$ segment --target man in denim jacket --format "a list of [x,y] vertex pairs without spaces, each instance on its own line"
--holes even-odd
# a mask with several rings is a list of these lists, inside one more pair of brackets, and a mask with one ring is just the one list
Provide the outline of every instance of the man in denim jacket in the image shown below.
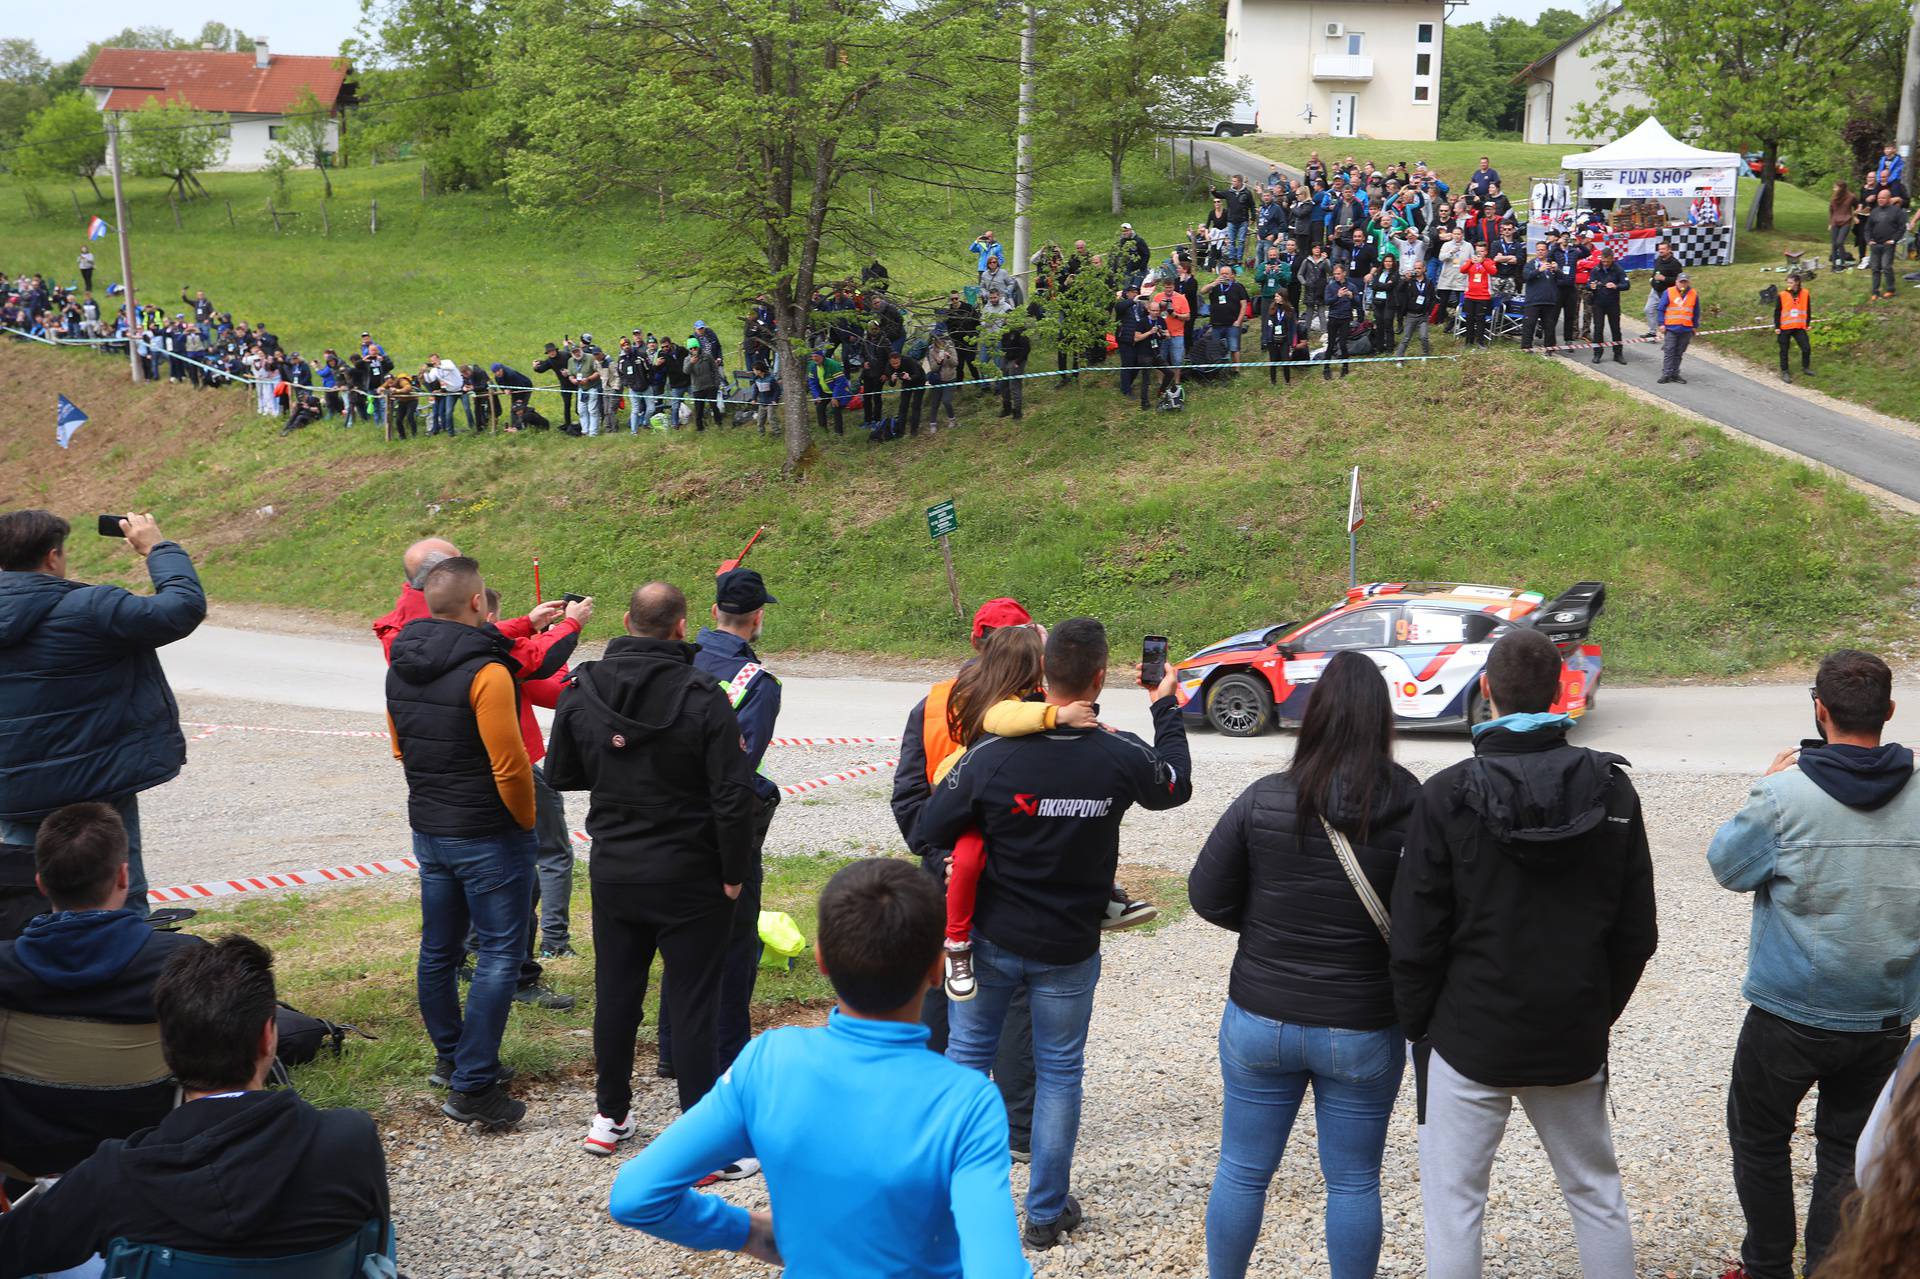
[[1878,656],[1842,649],[1822,660],[1812,692],[1819,739],[1781,753],[1752,789],[1745,807],[1716,833],[1707,856],[1722,886],[1755,894],[1745,995],[1751,1006],[1739,1037],[1729,1090],[1728,1123],[1735,1183],[1747,1225],[1740,1271],[1750,1279],[1791,1279],[1796,1221],[1789,1145],[1800,1101],[1817,1084],[1816,1168],[1806,1229],[1805,1274],[1815,1274],[1837,1231],[1840,1204],[1852,1189],[1855,1146],[1864,1121],[1901,1054],[1920,1003],[1920,786],[1912,786],[1913,751],[1880,737],[1893,712],[1890,669]]

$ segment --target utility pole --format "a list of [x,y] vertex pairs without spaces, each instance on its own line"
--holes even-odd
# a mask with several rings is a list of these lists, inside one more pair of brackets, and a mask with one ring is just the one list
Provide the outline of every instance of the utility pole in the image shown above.
[[[1910,19],[1907,47],[1897,119],[1896,142],[1898,154],[1907,159],[1910,167],[1916,160],[1916,144],[1920,139],[1920,90],[1920,0],[1916,0]],[[1914,178],[1910,171],[1907,180],[1908,189],[1912,190]]]
[[134,330],[137,325],[138,313],[131,261],[128,227],[128,216],[122,181],[120,112],[110,112],[108,116],[109,147],[116,218],[116,228],[128,325],[128,351],[132,381],[138,384],[144,380],[142,366],[136,350]]
[[1036,12],[1032,0],[1023,4],[1023,28],[1021,40],[1020,79],[1018,102],[1018,127],[1014,200],[1014,218],[1013,262],[1006,265],[1016,277],[1025,280],[1029,272],[1032,253],[1030,241],[1030,213],[1032,198],[1032,149],[1031,120],[1035,94],[1034,69],[1036,30]]

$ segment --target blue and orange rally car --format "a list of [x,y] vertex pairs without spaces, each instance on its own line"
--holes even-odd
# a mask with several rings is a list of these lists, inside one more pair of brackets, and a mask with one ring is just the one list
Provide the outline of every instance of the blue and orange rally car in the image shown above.
[[1479,585],[1447,583],[1372,583],[1350,589],[1345,600],[1312,620],[1243,632],[1206,647],[1178,665],[1177,698],[1184,713],[1232,737],[1254,737],[1276,724],[1295,725],[1302,719],[1313,684],[1334,652],[1362,650],[1376,663],[1388,685],[1397,722],[1403,727],[1463,727],[1490,718],[1479,680],[1494,640],[1516,626],[1531,626],[1546,632],[1563,654],[1561,693],[1553,709],[1578,717],[1593,705],[1602,668],[1601,647],[1587,638],[1605,600],[1604,584],[1582,581],[1549,603],[1539,592]]

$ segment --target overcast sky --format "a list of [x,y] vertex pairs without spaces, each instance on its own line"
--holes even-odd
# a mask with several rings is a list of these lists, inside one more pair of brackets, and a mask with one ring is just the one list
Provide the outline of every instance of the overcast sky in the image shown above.
[[[270,47],[283,52],[320,55],[336,53],[342,40],[353,34],[360,12],[359,0],[178,0],[157,7],[149,0],[93,0],[82,9],[27,0],[9,0],[1,33],[35,39],[45,57],[64,62],[82,52],[88,43],[129,26],[164,24],[183,36],[195,35],[207,20],[241,27],[250,35],[267,37]],[[1530,21],[1555,0],[1472,0],[1454,9],[1453,20],[1468,23],[1507,13]],[[1561,7],[1580,8],[1580,0],[1557,0]]]

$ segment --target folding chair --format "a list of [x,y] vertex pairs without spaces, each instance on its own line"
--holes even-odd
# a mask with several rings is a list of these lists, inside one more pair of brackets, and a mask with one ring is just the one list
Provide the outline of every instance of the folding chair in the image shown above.
[[393,1260],[394,1242],[389,1223],[370,1222],[352,1235],[332,1247],[287,1257],[262,1259],[215,1257],[152,1244],[135,1244],[123,1239],[113,1240],[106,1254],[103,1279],[396,1279],[398,1272]]

